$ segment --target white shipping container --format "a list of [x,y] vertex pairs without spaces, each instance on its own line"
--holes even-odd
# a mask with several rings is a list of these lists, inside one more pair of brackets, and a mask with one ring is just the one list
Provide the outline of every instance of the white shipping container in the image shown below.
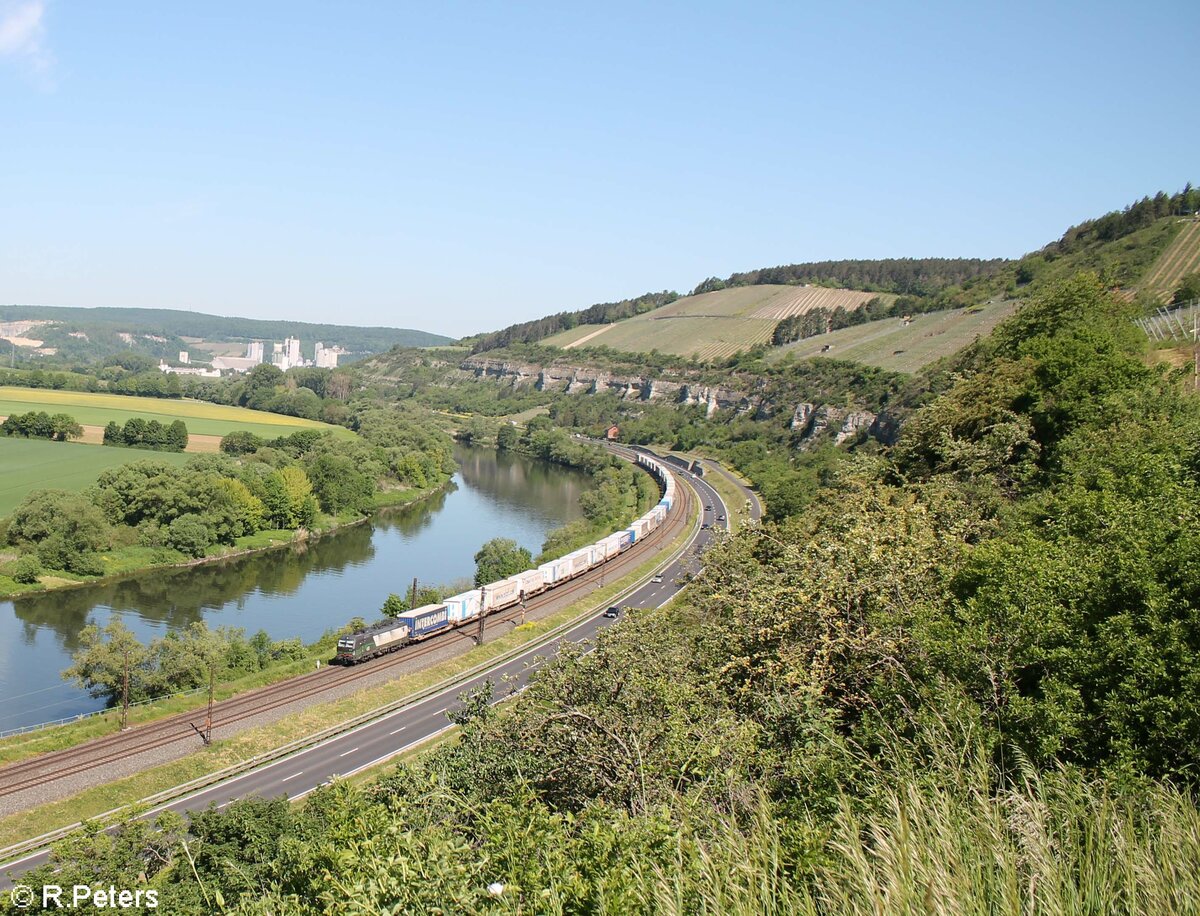
[[539,568],[544,583],[548,586],[554,585],[564,580],[569,577],[569,570],[570,566],[566,558],[560,558],[541,565]]
[[621,534],[613,534],[606,538],[601,542],[604,546],[606,559],[610,559],[616,556],[620,552],[621,546]]
[[480,612],[480,596],[478,590],[473,589],[445,600],[449,619],[452,623],[460,623],[478,616]]
[[535,569],[520,573],[515,577],[519,580],[522,593],[526,598],[539,593],[545,589],[546,584],[539,570]]
[[577,575],[587,570],[590,566],[591,553],[589,548],[583,548],[570,554],[565,558],[569,565],[568,575],[572,576]]
[[510,577],[510,578],[483,586],[483,612],[488,613],[494,610],[505,608],[517,603],[520,599],[520,582],[518,577]]

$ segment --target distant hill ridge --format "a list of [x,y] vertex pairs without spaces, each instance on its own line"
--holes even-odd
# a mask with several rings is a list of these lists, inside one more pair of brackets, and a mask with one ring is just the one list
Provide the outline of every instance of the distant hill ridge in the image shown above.
[[51,344],[65,354],[76,358],[103,355],[103,349],[112,347],[121,334],[134,334],[156,346],[146,345],[157,355],[175,355],[170,349],[179,347],[182,337],[215,341],[283,340],[288,337],[299,337],[309,348],[317,339],[330,346],[341,346],[352,354],[362,355],[383,352],[394,346],[435,346],[449,343],[451,338],[419,330],[387,327],[358,327],[346,325],[219,316],[200,312],[165,309],[0,305],[0,322],[35,321],[52,321],[57,329]]

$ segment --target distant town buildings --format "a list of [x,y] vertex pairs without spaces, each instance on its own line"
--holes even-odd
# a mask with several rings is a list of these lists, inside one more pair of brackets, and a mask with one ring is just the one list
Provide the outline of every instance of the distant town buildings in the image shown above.
[[[246,344],[245,356],[216,356],[211,359],[211,368],[190,365],[189,351],[179,351],[178,360],[184,366],[171,366],[164,360],[160,362],[159,369],[167,373],[208,377],[219,377],[223,372],[244,373],[265,362],[267,341],[252,341]],[[270,342],[270,363],[283,371],[297,367],[337,368],[339,356],[347,352],[341,346],[327,347],[320,341],[315,343],[314,360],[305,360],[301,354],[301,342],[299,338],[290,337],[281,342]]]

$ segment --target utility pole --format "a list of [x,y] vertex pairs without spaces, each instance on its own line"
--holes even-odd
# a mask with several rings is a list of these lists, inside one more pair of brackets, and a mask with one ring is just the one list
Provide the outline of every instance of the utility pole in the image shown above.
[[128,730],[129,692],[130,662],[129,650],[127,647],[123,652],[123,700],[121,726],[121,731]]
[[476,638],[477,645],[482,645],[484,641],[485,620],[484,605],[485,592],[482,585],[479,590],[480,598],[480,611],[478,617],[478,630]]
[[416,576],[414,577],[412,582],[410,604],[410,610],[416,609],[418,581]]
[[203,738],[205,746],[211,745],[212,739],[213,710],[215,695],[215,676],[216,664],[210,661],[208,693],[208,701],[205,725],[205,732]]

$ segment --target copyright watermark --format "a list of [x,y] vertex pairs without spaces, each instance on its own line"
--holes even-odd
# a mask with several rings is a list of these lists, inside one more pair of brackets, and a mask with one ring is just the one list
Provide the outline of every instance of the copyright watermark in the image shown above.
[[69,887],[47,884],[37,888],[26,885],[15,885],[9,893],[10,902],[16,907],[23,909],[38,905],[43,909],[76,909],[87,904],[97,909],[107,909],[118,910],[143,907],[153,909],[158,907],[158,889],[119,889],[111,885],[106,888],[79,884]]

